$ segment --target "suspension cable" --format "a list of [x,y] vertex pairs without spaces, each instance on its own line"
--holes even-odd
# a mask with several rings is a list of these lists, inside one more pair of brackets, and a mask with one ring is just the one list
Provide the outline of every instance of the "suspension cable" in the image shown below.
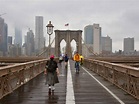
[[[48,52],[48,48],[47,48],[42,51],[44,52],[42,52],[36,56],[38,56],[38,57],[45,53],[47,50]],[[50,47],[52,45],[55,39],[55,37],[50,44],[47,46]]]
[[[92,49],[88,49],[90,48],[85,44],[84,44],[88,50],[89,52],[93,53],[93,55],[97,56],[99,54],[95,54]],[[81,38],[84,43],[85,43],[82,37]]]

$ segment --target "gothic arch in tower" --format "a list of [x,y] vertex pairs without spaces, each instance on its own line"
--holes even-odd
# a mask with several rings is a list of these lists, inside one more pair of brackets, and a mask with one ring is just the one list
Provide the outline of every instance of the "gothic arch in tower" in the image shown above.
[[82,30],[55,30],[55,55],[58,57],[60,54],[60,42],[64,39],[66,43],[66,52],[64,53],[68,54],[69,57],[73,56],[72,55],[71,48],[70,44],[73,39],[76,41],[76,48],[78,52],[78,53],[82,54]]

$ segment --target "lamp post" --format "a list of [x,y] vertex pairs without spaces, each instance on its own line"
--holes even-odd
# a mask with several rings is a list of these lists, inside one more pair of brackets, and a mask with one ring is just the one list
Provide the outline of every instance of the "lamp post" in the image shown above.
[[47,33],[49,36],[49,48],[48,46],[49,50],[48,53],[49,57],[51,53],[51,48],[50,39],[51,37],[50,36],[52,35],[53,31],[53,27],[54,27],[51,23],[51,21],[48,22],[50,23],[46,26],[47,28]]
[[76,51],[78,51],[79,53],[78,46],[79,45],[78,42],[76,42]]

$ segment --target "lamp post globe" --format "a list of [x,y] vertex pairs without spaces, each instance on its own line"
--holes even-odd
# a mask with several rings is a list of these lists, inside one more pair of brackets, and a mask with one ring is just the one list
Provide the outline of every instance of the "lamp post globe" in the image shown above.
[[50,37],[53,33],[53,27],[54,27],[51,23],[51,21],[48,22],[50,23],[46,26],[47,28],[47,33],[49,36],[49,43],[48,50],[49,48],[48,56],[52,55],[51,54],[51,46],[50,41],[51,37]]
[[50,23],[46,26],[47,28],[47,34],[50,35],[53,33],[53,27],[54,27],[51,23],[51,21],[48,22]]

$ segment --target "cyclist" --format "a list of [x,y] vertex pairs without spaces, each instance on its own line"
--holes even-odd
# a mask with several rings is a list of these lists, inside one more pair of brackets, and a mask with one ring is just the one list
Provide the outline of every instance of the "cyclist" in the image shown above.
[[78,73],[80,69],[79,68],[80,58],[80,54],[77,52],[76,52],[73,58],[75,62],[76,73],[77,71]]

